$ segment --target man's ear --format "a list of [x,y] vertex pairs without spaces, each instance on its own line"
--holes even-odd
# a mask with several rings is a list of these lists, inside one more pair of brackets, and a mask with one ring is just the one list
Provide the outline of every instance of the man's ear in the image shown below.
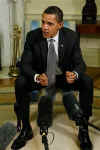
[[63,27],[64,23],[63,21],[59,23],[59,29]]

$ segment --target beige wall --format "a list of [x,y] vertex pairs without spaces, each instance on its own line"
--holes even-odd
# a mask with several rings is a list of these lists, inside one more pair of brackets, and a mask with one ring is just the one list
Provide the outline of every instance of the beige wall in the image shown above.
[[80,43],[82,51],[84,58],[85,61],[88,66],[100,67],[100,36],[96,37],[97,36],[93,37],[95,36],[86,37],[88,36],[81,36],[80,41]]
[[[64,12],[64,14],[72,14],[81,15],[81,11],[84,5],[86,0],[35,0],[37,1],[33,0],[24,0],[25,2],[25,13],[30,14],[41,14],[42,12],[47,6],[52,5],[56,5],[62,8]],[[100,0],[95,0],[95,1],[97,5],[98,13],[100,16]]]
[[76,0],[39,0],[35,1],[33,0],[29,0],[29,3],[28,0],[26,2],[25,13],[32,14],[41,14],[42,12],[47,6],[52,5],[56,5],[63,9],[64,13],[67,14],[65,13],[69,14],[73,14],[75,13],[80,14],[80,8],[81,2],[80,0],[74,1]]

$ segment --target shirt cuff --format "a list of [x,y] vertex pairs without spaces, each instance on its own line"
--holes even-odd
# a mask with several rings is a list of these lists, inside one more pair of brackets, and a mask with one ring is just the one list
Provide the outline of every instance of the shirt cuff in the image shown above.
[[76,71],[72,71],[76,74],[76,81],[79,77],[79,76],[77,72]]
[[41,74],[35,74],[34,78],[34,82],[40,83],[38,82],[41,82],[36,79],[36,78]]

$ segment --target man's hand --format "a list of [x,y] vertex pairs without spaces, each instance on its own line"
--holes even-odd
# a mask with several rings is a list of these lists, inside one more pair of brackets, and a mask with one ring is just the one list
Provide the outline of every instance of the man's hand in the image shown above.
[[74,83],[76,79],[76,74],[74,72],[66,71],[66,82],[70,84]]
[[48,86],[48,78],[46,74],[44,73],[43,73],[39,75],[38,80],[40,85],[43,86]]

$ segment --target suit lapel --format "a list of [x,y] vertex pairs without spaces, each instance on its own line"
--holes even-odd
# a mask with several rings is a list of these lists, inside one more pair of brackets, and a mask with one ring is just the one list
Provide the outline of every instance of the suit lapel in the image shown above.
[[59,59],[59,63],[61,63],[64,56],[64,47],[65,43],[64,45],[65,42],[63,34],[61,30],[59,30],[59,38],[58,51]]

